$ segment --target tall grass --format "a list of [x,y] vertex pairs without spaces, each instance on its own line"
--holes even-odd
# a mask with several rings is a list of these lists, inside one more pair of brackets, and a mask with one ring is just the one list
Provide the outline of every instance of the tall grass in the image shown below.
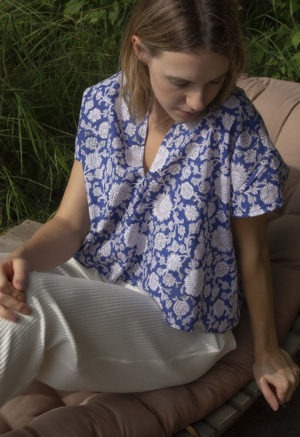
[[[74,141],[82,93],[85,88],[116,71],[120,36],[129,9],[136,0],[1,0],[0,7],[0,230],[17,223],[28,217],[45,222],[57,207],[67,180],[73,157]],[[241,0],[241,13],[246,44],[250,59],[248,70],[249,74],[264,75],[299,81],[300,63],[300,0]]]
[[123,22],[130,2],[126,1],[113,2],[106,0],[85,1],[19,0],[0,0],[0,24],[1,34],[0,57],[0,229],[22,221],[26,217],[43,221],[56,209],[65,185],[73,157],[74,139],[82,94],[85,88],[111,74],[116,70],[118,51],[118,43]]

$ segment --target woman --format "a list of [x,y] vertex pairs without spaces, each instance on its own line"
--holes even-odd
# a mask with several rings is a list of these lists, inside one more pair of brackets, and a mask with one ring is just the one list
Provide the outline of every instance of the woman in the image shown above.
[[2,260],[0,272],[0,330],[0,404],[26,387],[32,379],[37,378],[57,388],[123,392],[148,390],[187,383],[201,376],[220,358],[235,347],[232,329],[238,323],[242,302],[245,297],[249,309],[254,343],[254,376],[266,400],[274,410],[290,399],[299,379],[299,369],[285,352],[279,348],[274,322],[272,289],[265,230],[265,215],[283,204],[281,192],[287,169],[268,137],[261,119],[243,92],[235,87],[236,79],[243,69],[243,51],[237,17],[237,3],[232,0],[139,0],[129,21],[121,49],[121,72],[85,91],[83,99],[76,142],[75,159],[68,185],[57,213],[24,245]]

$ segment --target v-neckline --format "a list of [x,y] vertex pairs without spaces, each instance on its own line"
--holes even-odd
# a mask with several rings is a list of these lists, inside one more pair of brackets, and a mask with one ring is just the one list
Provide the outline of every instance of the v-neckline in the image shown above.
[[[159,144],[149,167],[150,168],[146,168],[145,163],[145,156],[147,141],[149,137],[149,115],[148,113],[144,120],[144,125],[145,129],[144,130],[143,147],[143,151],[141,155],[142,159],[142,163],[141,163],[144,176],[145,178],[150,173],[152,173],[157,164],[157,162],[162,153],[162,150],[166,150],[166,142],[167,142],[169,138],[171,133],[175,127],[177,123],[173,122],[167,131],[166,129],[166,132],[164,136],[161,135],[162,139],[159,143]],[[158,137],[160,136],[159,134]]]

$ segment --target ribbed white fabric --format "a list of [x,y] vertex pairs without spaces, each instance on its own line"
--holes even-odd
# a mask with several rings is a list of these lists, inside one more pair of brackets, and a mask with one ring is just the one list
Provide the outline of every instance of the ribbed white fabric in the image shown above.
[[84,268],[73,259],[63,266],[48,273],[32,273],[26,294],[28,304],[34,309],[31,316],[21,316],[17,324],[0,319],[0,405],[26,388],[33,379],[38,379],[56,388],[66,390],[85,390],[115,392],[129,392],[142,391],[183,384],[194,380],[203,374],[219,359],[237,346],[231,331],[224,334],[203,334],[198,332],[188,333],[172,328],[163,320],[160,309],[151,297],[123,285],[114,285],[103,282],[96,270]]

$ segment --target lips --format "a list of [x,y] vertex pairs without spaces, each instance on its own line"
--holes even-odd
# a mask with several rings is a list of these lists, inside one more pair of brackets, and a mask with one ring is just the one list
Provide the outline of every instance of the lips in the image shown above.
[[194,119],[200,116],[200,114],[195,112],[191,112],[185,111],[180,110],[180,116],[185,119]]

